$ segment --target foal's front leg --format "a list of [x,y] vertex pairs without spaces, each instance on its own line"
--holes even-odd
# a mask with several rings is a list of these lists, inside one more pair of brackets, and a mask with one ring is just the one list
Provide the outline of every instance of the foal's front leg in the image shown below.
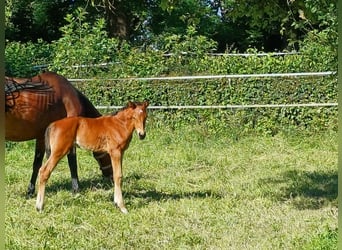
[[122,194],[121,186],[122,182],[122,158],[123,154],[118,150],[116,150],[110,152],[111,159],[112,163],[113,172],[114,190],[114,203],[118,206],[121,211],[122,212],[126,214],[128,212],[124,205]]

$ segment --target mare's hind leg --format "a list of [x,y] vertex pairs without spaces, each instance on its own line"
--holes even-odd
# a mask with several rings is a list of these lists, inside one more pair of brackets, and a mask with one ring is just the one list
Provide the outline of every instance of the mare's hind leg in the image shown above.
[[36,141],[35,148],[35,152],[33,165],[33,169],[29,185],[28,184],[27,197],[28,198],[32,197],[35,191],[35,187],[36,181],[40,167],[42,166],[42,163],[45,151],[45,147],[44,138],[42,139],[37,139]]
[[97,162],[100,167],[100,171],[101,170],[104,177],[107,177],[111,179],[111,182],[113,177],[113,172],[111,162],[111,158],[109,154],[108,153],[98,152],[93,152],[93,155]]
[[72,183],[72,187],[73,193],[77,193],[79,190],[79,183],[77,167],[76,146],[73,146],[67,156],[68,160],[68,164],[70,169]]

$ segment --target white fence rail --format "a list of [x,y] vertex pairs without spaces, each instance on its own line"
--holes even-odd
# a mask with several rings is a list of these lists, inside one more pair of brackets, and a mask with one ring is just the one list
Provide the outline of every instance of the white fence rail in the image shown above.
[[[212,105],[202,106],[190,105],[178,106],[174,105],[166,106],[149,106],[148,109],[160,110],[163,109],[178,109],[176,110],[185,109],[240,109],[261,108],[279,108],[300,107],[334,107],[338,106],[338,103],[297,103],[295,104],[263,104],[241,105]],[[101,110],[108,109],[119,109],[123,107],[121,106],[96,106],[96,108]]]
[[165,80],[185,80],[208,79],[222,79],[227,78],[225,79],[244,78],[258,78],[287,77],[306,77],[313,76],[313,77],[334,75],[337,72],[333,71],[328,71],[326,72],[312,72],[290,73],[278,73],[256,74],[240,74],[218,75],[207,75],[189,76],[185,76],[163,77],[141,77],[123,78],[119,78],[99,79],[95,78],[91,79],[68,79],[69,81],[74,82],[84,82],[97,80],[106,81],[142,81]]

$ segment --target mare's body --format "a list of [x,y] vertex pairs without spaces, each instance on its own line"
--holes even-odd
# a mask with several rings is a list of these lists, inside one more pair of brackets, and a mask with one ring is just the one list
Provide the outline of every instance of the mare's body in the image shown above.
[[[51,122],[67,117],[83,116],[90,117],[99,117],[101,115],[86,97],[75,88],[72,85],[67,79],[62,76],[52,72],[46,72],[30,78],[21,78],[5,77],[5,92],[6,96],[5,107],[5,139],[11,141],[24,141],[36,139],[35,149],[35,153],[33,165],[33,169],[27,193],[28,196],[33,196],[35,189],[35,184],[40,166],[41,166],[45,151],[44,133],[47,127]],[[72,180],[72,188],[75,193],[78,189],[78,180],[76,156],[75,148],[72,148],[68,155],[68,159]],[[101,155],[95,152],[94,156],[97,160],[105,176],[112,176],[112,168],[106,166],[110,165],[110,159],[109,155]],[[99,159],[100,155],[103,158]]]

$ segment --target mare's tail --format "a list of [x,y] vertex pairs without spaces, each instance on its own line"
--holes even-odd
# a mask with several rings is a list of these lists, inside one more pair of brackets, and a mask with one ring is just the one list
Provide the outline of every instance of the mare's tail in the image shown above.
[[46,157],[49,158],[51,154],[50,138],[50,134],[51,126],[48,126],[45,132],[45,145]]

